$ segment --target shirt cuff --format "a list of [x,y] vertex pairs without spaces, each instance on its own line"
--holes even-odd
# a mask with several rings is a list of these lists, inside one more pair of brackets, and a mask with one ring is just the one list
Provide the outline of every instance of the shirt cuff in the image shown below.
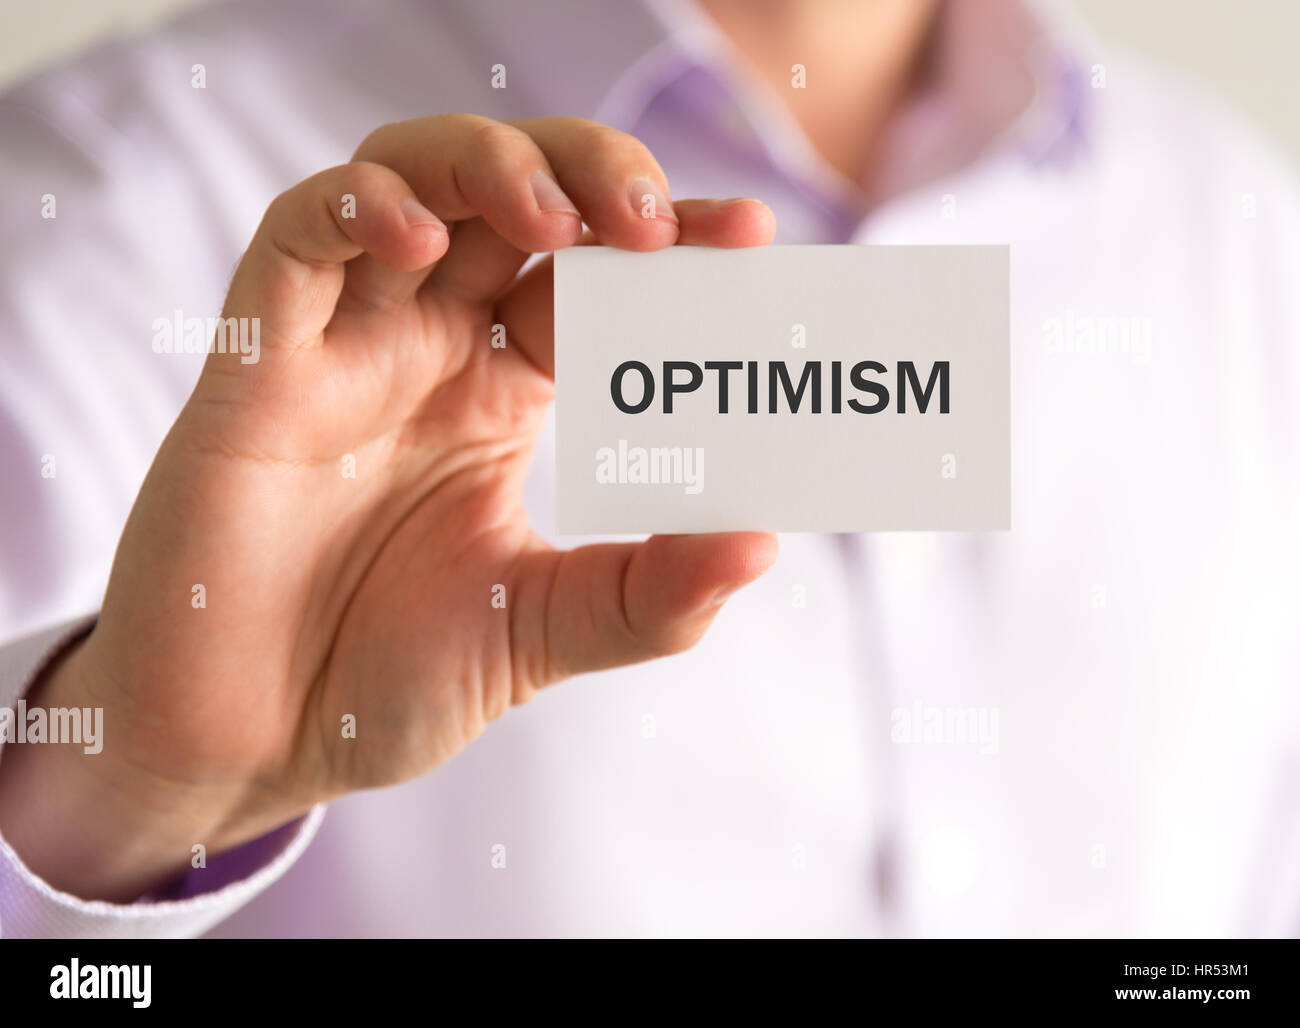
[[[143,938],[196,936],[227,917],[279,878],[303,853],[318,831],[326,809],[321,803],[304,816],[234,850],[213,857],[206,868],[187,872],[169,885],[129,904],[89,901],[55,889],[31,871],[4,838],[0,835],[0,938]],[[94,626],[94,616],[70,622],[0,647],[0,705],[12,706],[27,690],[50,659]]]

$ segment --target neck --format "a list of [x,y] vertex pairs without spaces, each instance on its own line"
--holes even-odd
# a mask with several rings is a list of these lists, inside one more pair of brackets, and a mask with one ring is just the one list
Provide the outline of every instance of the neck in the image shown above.
[[[781,98],[825,160],[854,182],[864,186],[870,177],[885,128],[910,86],[940,0],[697,0],[730,39],[745,62]],[[799,64],[806,69],[805,86],[799,87],[792,68]]]

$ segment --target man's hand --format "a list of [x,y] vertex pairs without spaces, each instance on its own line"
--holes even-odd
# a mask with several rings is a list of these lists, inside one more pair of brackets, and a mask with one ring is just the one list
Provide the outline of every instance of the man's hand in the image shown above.
[[[74,746],[6,746],[0,784],[0,829],[32,868],[56,886],[88,898],[129,899],[188,865],[192,845],[203,843],[210,854],[246,842],[338,793],[407,780],[451,758],[503,712],[563,677],[682,651],[701,637],[727,593],[758,576],[775,560],[775,538],[762,533],[674,536],[558,552],[532,532],[521,505],[521,488],[552,393],[552,272],[549,258],[520,276],[526,256],[579,243],[584,219],[598,243],[641,251],[673,245],[748,246],[770,242],[773,217],[758,201],[669,201],[664,173],[638,140],[591,122],[560,117],[508,124],[453,114],[386,126],[365,140],[351,163],[315,175],[274,200],[235,274],[223,315],[260,319],[260,362],[245,365],[238,354],[211,354],[192,395],[161,448],[124,530],[98,625],[42,682],[32,704],[105,707],[104,752],[90,757]],[[492,347],[495,324],[505,327],[506,348]]]

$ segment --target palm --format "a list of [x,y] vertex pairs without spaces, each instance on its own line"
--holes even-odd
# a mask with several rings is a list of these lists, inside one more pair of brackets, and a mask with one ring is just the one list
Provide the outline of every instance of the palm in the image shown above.
[[[326,632],[316,625],[318,660],[308,663],[312,686],[303,714],[313,730],[299,734],[309,747],[320,741],[320,758],[334,780],[356,787],[403,780],[451,757],[516,699],[544,685],[545,669],[516,667],[511,654],[512,574],[521,557],[549,549],[530,531],[518,495],[552,391],[551,381],[510,346],[491,346],[497,316],[491,304],[468,304],[426,291],[396,311],[339,318],[328,330],[325,349],[344,353],[338,375],[382,386],[355,401],[374,429],[337,456],[340,463],[353,455],[357,478],[331,475],[327,485],[341,508],[361,500],[356,519],[327,558],[341,570],[332,580],[316,582],[312,606],[329,612]],[[366,343],[378,337],[395,342],[379,350]],[[338,742],[353,725],[347,746]]]
[[[276,548],[295,554],[296,571],[270,563],[254,588],[265,604],[293,614],[303,631],[265,680],[246,683],[263,696],[273,689],[295,700],[267,742],[281,751],[288,734],[304,749],[294,759],[339,788],[401,781],[455,754],[518,695],[546,684],[527,669],[513,669],[509,646],[512,590],[501,591],[521,555],[548,549],[530,531],[518,497],[537,433],[552,395],[552,383],[511,346],[493,347],[494,304],[465,302],[429,288],[391,310],[338,312],[317,344],[300,349],[271,369],[280,399],[294,397],[287,425],[279,404],[264,404],[222,443],[242,482],[228,493],[243,509],[223,515],[224,523],[248,523],[252,509],[289,529]],[[269,618],[264,637],[248,639],[250,652],[285,650],[286,641]],[[324,514],[327,531],[301,531]]]

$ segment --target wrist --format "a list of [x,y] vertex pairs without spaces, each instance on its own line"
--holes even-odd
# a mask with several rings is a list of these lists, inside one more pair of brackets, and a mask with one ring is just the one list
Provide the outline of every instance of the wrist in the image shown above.
[[[6,744],[0,754],[0,832],[29,869],[53,887],[85,899],[129,902],[188,869],[198,844],[210,855],[261,834],[254,819],[236,826],[223,812],[234,808],[228,790],[166,781],[144,770],[136,761],[130,738],[114,738],[115,714],[123,705],[93,677],[94,656],[86,638],[65,649],[42,671],[25,698],[26,709],[47,724],[43,743],[33,739]],[[80,742],[56,739],[51,711],[79,711],[84,726],[96,725],[92,733],[83,732]]]

